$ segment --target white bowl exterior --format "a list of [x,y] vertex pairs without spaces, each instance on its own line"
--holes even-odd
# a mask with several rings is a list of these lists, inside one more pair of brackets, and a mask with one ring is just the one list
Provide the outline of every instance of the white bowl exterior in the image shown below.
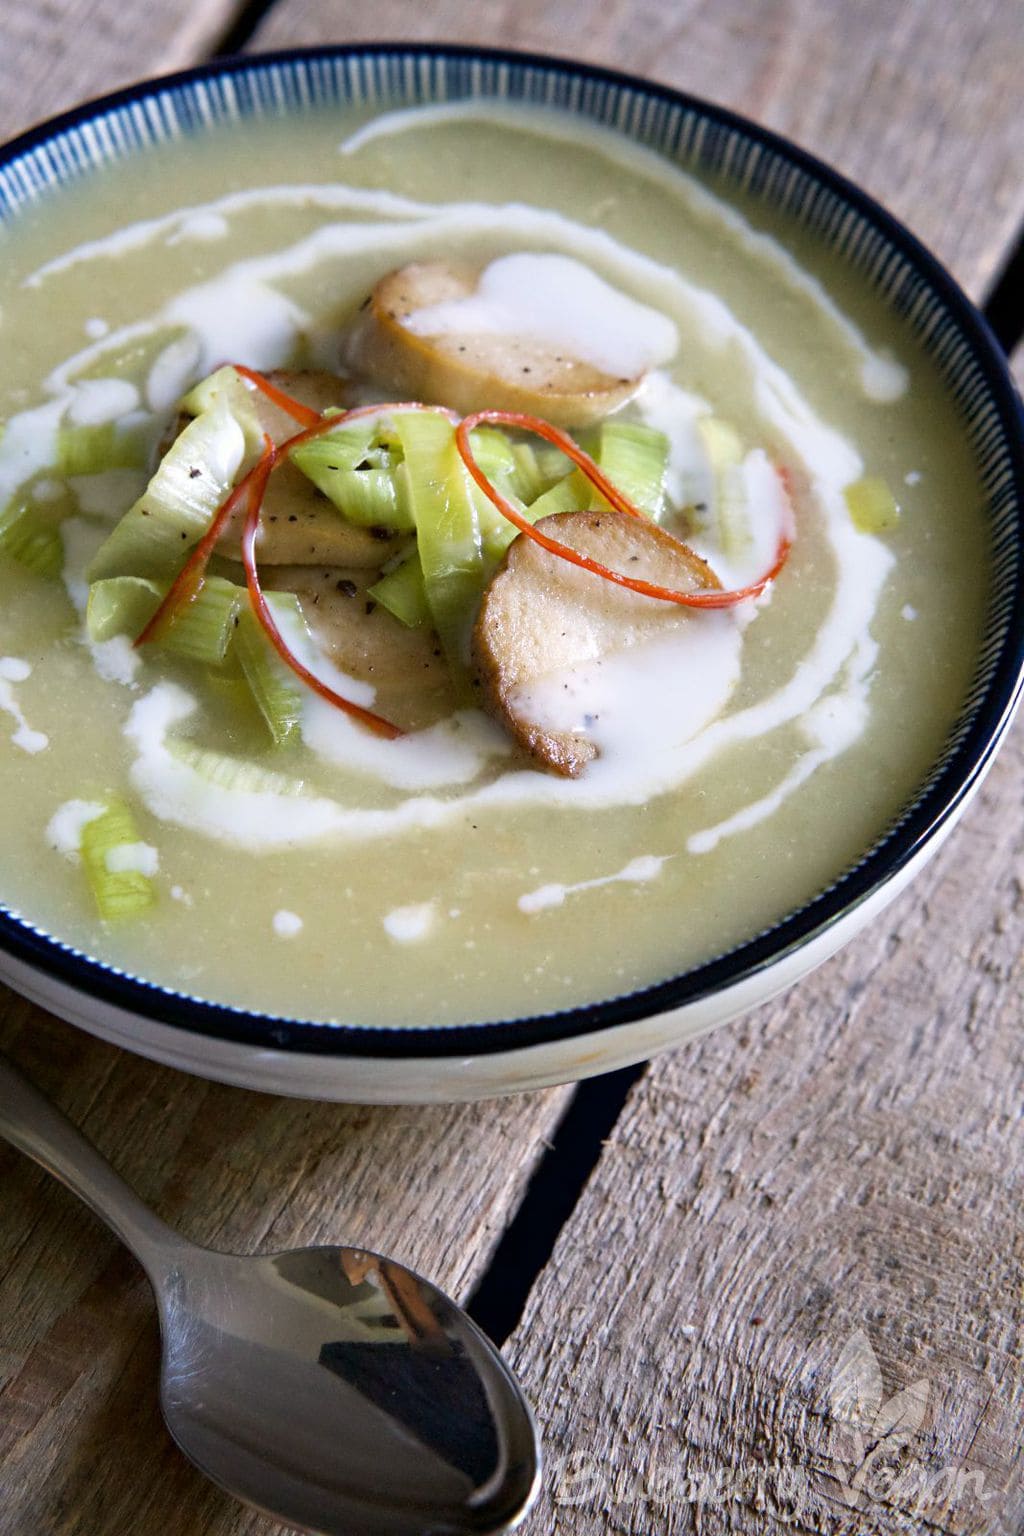
[[981,778],[938,831],[893,877],[807,942],[732,985],[658,1015],[566,1038],[499,1052],[446,1057],[367,1057],[265,1049],[162,1023],[98,999],[11,956],[0,955],[0,978],[32,1001],[102,1039],[178,1069],[236,1086],[303,1098],[374,1104],[461,1102],[516,1093],[592,1076],[641,1061],[731,1020],[780,993],[829,958],[877,916],[897,896],[941,845],[979,786]]

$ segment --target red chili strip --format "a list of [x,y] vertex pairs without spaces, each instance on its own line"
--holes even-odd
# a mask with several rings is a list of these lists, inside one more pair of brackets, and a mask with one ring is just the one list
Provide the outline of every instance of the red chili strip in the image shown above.
[[[307,668],[289,648],[278,628],[261,586],[255,555],[255,543],[258,532],[263,491],[266,483],[265,477],[258,493],[250,498],[241,543],[241,549],[249,594],[258,621],[283,662],[309,687],[325,700],[387,739],[395,739],[406,733],[386,719],[360,706],[338,694]],[[275,462],[280,455],[279,450],[274,453]]]
[[554,555],[620,586],[652,598],[694,608],[715,609],[730,607],[760,594],[782,569],[790,552],[791,541],[785,533],[780,538],[774,563],[768,572],[751,585],[729,591],[686,592],[667,588],[617,572],[545,534],[523,517],[492,483],[476,461],[470,441],[470,432],[481,423],[499,424],[530,432],[552,443],[577,465],[586,477],[616,510],[638,518],[646,516],[606,478],[598,466],[566,433],[540,418],[527,414],[487,409],[462,418],[456,429],[456,444],[467,469],[475,482],[497,509],[525,535]]
[[320,413],[300,402],[282,390],[264,375],[257,371],[236,363],[232,365],[237,373],[251,383],[275,405],[305,428],[311,426],[320,421]]
[[261,504],[267,481],[277,459],[277,453],[269,437],[265,437],[261,458],[225,499],[206,531],[194,548],[153,615],[134,642],[135,647],[159,640],[176,619],[199,595],[204,584],[206,567],[225,526],[232,515],[245,503],[248,509],[254,503],[258,509]]

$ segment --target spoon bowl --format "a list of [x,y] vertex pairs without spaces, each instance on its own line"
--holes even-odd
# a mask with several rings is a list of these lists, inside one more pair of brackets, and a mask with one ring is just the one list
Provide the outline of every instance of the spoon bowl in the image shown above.
[[189,1244],[153,1215],[76,1129],[8,1064],[0,1060],[0,1134],[75,1191],[129,1246],[143,1265],[157,1297],[162,1341],[160,1400],[167,1427],[183,1453],[223,1490],[313,1536],[444,1536],[505,1531],[522,1519],[537,1492],[540,1467],[536,1426],[520,1388],[496,1349],[466,1314],[437,1287],[393,1260],[352,1246],[304,1248],[262,1257],[217,1253]]

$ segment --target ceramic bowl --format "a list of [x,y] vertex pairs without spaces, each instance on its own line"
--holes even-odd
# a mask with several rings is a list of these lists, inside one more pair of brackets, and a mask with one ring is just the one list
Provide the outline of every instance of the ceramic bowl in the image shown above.
[[969,699],[927,782],[875,846],[804,906],[748,942],[693,970],[628,995],[535,1018],[499,1019],[458,1027],[367,1028],[309,1022],[215,1005],[114,970],[0,908],[0,976],[26,996],[94,1034],[182,1069],[235,1084],[302,1096],[374,1102],[453,1100],[517,1091],[592,1074],[640,1060],[764,1001],[812,969],[876,916],[940,845],[976,790],[1006,730],[1021,689],[1024,648],[1021,515],[1024,463],[1021,409],[998,348],[977,313],[938,263],[885,211],[827,167],[755,125],[674,91],[612,72],[545,58],[454,47],[373,46],[323,49],[226,61],[123,91],[37,128],[0,152],[0,218],[16,219],[38,198],[52,198],[110,160],[142,156],[166,139],[201,135],[220,122],[359,103],[389,108],[467,97],[533,102],[586,115],[694,170],[714,173],[779,208],[850,263],[937,360],[983,472],[994,566],[987,626]]

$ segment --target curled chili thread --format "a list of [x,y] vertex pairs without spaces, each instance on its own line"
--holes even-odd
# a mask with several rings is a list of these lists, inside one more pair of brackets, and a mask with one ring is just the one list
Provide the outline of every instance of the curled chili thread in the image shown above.
[[534,433],[558,447],[582,472],[614,509],[627,515],[648,520],[644,514],[608,480],[599,467],[565,432],[540,418],[525,414],[496,410],[484,410],[463,418],[456,427],[456,442],[465,466],[475,482],[496,508],[526,536],[554,555],[620,586],[652,598],[696,609],[723,609],[760,595],[781,570],[790,554],[791,541],[785,533],[780,539],[772,568],[755,582],[739,589],[689,592],[664,587],[614,570],[545,534],[527,520],[491,482],[476,461],[470,440],[472,429],[483,424],[499,424]]
[[[455,445],[469,475],[498,511],[526,536],[557,557],[616,584],[649,597],[696,609],[723,609],[760,595],[785,565],[792,543],[787,534],[781,535],[772,567],[758,580],[739,589],[686,592],[665,587],[615,571],[540,531],[493,485],[475,458],[469,434],[480,424],[498,424],[540,436],[564,453],[617,512],[646,520],[646,515],[621,493],[568,434],[537,416],[498,410],[484,410],[459,419],[454,412],[418,402],[375,403],[336,413],[319,413],[296,400],[256,370],[235,364],[236,371],[302,428],[278,447],[265,434],[260,458],[225,499],[153,615],[134,643],[137,647],[159,639],[202,590],[207,564],[230,518],[244,513],[241,547],[248,591],[256,617],[281,660],[315,693],[383,737],[394,739],[406,734],[393,723],[343,697],[316,676],[289,648],[277,625],[260,583],[255,548],[266,487],[277,464],[302,444],[359,418],[415,410],[441,410],[455,426]],[[779,475],[788,498],[788,475],[781,469]]]

